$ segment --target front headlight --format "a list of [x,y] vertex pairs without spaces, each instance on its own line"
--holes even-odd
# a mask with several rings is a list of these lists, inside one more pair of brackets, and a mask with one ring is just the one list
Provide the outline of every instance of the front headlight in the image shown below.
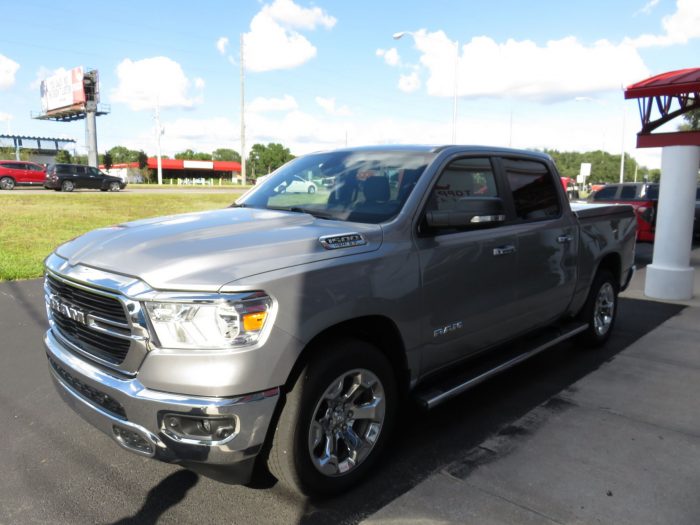
[[261,292],[249,294],[222,294],[210,299],[195,299],[187,302],[187,297],[179,296],[177,300],[145,301],[145,307],[159,343],[162,348],[189,349],[225,349],[252,345],[258,342],[264,329],[270,322],[273,299]]

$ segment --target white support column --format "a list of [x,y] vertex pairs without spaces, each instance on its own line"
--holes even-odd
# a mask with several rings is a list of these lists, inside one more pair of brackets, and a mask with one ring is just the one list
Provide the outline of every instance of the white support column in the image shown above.
[[656,223],[654,247],[652,264],[647,267],[645,287],[645,295],[653,298],[669,300],[685,300],[693,297],[694,271],[690,264],[690,255],[698,168],[700,164],[700,146],[670,146],[663,147],[660,190]]

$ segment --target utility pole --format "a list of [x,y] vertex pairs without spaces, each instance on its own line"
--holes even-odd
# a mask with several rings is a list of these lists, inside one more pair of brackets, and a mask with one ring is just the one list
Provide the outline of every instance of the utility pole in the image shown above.
[[156,101],[155,116],[154,116],[156,124],[157,151],[157,175],[158,185],[162,185],[162,167],[161,144],[161,138],[163,131],[160,120],[159,101]]
[[240,34],[240,39],[240,95],[241,99],[240,100],[240,111],[241,129],[240,133],[241,149],[241,170],[242,184],[246,185],[246,166],[245,143],[245,96],[244,87],[245,83],[244,78],[244,34]]

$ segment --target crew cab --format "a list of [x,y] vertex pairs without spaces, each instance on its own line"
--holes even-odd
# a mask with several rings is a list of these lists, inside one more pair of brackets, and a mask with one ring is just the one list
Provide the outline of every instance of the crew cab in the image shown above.
[[[571,208],[550,156],[536,152],[473,146],[388,146],[345,149],[299,157],[276,171],[226,209],[143,220],[92,231],[57,248],[46,260],[45,297],[50,326],[44,338],[49,370],[59,393],[71,407],[124,448],[136,454],[178,464],[225,482],[249,482],[254,466],[266,467],[281,483],[305,494],[341,493],[368,473],[387,445],[402,402],[412,400],[429,409],[565,339],[576,338],[583,349],[602,345],[611,336],[618,310],[617,293],[626,287],[633,273],[636,221],[632,207],[578,204]],[[316,193],[281,191],[299,177],[334,181],[330,188],[318,186]]]
[[45,168],[41,165],[32,162],[5,160],[0,160],[0,190],[11,190],[18,186],[22,186],[43,185],[46,172]]

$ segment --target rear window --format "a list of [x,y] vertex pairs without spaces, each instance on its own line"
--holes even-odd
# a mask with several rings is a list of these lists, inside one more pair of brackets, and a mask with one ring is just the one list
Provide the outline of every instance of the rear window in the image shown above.
[[[536,161],[513,159],[504,159],[504,166],[512,193],[517,216],[522,219],[531,220],[559,217],[561,210],[555,181],[545,164]],[[556,184],[560,184],[558,178]]]
[[617,188],[616,186],[606,186],[598,191],[594,194],[593,199],[597,201],[600,200],[613,200],[615,196]]

